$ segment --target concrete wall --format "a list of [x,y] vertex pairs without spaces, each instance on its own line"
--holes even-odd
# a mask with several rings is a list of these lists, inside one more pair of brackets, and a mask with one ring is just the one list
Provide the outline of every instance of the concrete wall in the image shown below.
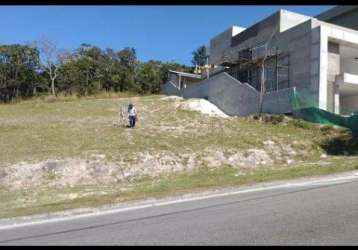
[[354,74],[358,75],[358,61],[353,58],[348,59],[348,58],[341,61],[342,65],[342,70],[346,73]]
[[238,26],[233,26],[216,36],[210,40],[210,49],[209,64],[220,64],[221,59],[223,54],[226,49],[230,48],[231,44],[231,38],[246,29]]
[[299,89],[305,89],[310,88],[311,82],[311,51],[312,43],[316,43],[318,41],[312,40],[311,25],[310,21],[305,23],[297,26],[286,32],[280,37],[278,38],[280,41],[277,46],[278,46],[280,50],[287,51],[288,49],[289,57],[289,86],[294,86]]
[[276,92],[272,92],[265,95],[264,97],[263,108],[263,112],[266,113],[283,114],[287,113],[292,113],[293,111],[292,102],[291,104],[290,97],[295,89],[292,88],[286,88],[288,89],[283,89]]
[[328,65],[327,80],[330,81],[334,82],[337,75],[339,75],[341,71],[340,70],[340,55],[338,54],[339,55],[332,53],[328,53]]
[[179,90],[172,82],[168,81],[166,83],[161,86],[161,92],[162,94],[171,95],[175,95],[179,96],[180,95],[180,91]]
[[320,76],[320,29],[317,27],[311,18],[281,33],[272,44],[272,46],[277,46],[279,51],[288,52],[289,70],[288,81],[289,79],[289,87],[295,87],[297,91],[307,96],[313,105],[318,105],[319,82]]
[[334,112],[334,93],[335,95],[334,90],[334,82],[332,81],[328,81],[327,84],[327,105],[326,110],[330,112]]
[[[197,85],[176,92],[176,95],[186,98],[203,98],[208,100],[217,106],[227,114],[233,116],[244,116],[257,113],[259,112],[259,92],[248,84],[240,82],[226,73],[221,73],[209,79],[203,81]],[[290,94],[293,89],[286,89],[277,92],[273,92],[265,95],[263,106],[263,112],[270,113],[292,113],[292,107],[290,101]],[[163,88],[163,94],[175,94],[175,91],[171,88]]]
[[169,81],[170,81],[177,86],[178,89],[179,87],[179,79],[178,75],[174,74],[170,74],[170,76]]
[[346,111],[355,112],[353,111],[358,112],[358,94],[357,96],[341,97],[340,102],[340,107],[343,112]]
[[279,33],[280,17],[280,10],[274,14],[259,22],[245,30],[240,33],[232,38],[231,47],[227,48],[223,53],[218,63],[226,62],[230,62],[235,63],[238,58],[238,54],[240,50],[257,46],[264,43],[272,34],[276,29]]
[[328,65],[327,80],[330,82],[335,82],[336,76],[340,74],[341,70],[340,69],[340,61],[339,44],[337,43],[328,42]]

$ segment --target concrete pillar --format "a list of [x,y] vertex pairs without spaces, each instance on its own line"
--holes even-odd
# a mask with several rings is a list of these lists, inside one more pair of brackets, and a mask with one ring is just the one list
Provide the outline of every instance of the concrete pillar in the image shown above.
[[179,75],[179,90],[183,89],[182,88],[182,87],[181,84],[182,86],[181,81],[181,75]]
[[339,88],[338,84],[334,84],[334,113],[336,114],[340,114],[340,99]]
[[327,92],[326,107],[326,111],[328,111],[333,113],[334,111],[335,105],[334,100],[335,102],[335,96],[334,98],[335,93],[334,86],[334,82],[328,81],[327,84]]
[[326,27],[322,26],[320,28],[320,58],[319,79],[319,108],[325,110],[327,110],[327,101],[328,97],[327,93],[328,87],[327,70],[328,62],[328,31]]

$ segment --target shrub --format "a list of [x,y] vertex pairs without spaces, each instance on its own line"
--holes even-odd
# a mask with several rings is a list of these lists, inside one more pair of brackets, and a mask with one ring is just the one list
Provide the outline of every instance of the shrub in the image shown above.
[[293,119],[291,122],[294,127],[296,127],[304,129],[311,129],[313,128],[313,124],[310,123],[300,119]]

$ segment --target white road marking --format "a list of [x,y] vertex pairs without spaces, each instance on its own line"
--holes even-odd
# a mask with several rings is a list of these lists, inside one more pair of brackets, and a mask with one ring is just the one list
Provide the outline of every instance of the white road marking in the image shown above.
[[49,223],[59,222],[91,217],[114,214],[124,212],[136,210],[153,207],[163,206],[193,201],[215,198],[246,193],[262,191],[284,188],[302,187],[309,186],[318,186],[330,184],[332,185],[347,182],[351,180],[358,179],[358,172],[355,172],[350,175],[339,177],[334,177],[320,180],[322,179],[307,181],[294,181],[283,184],[253,188],[243,189],[234,191],[230,191],[222,193],[217,193],[206,195],[196,196],[189,198],[182,198],[166,201],[159,201],[141,205],[130,206],[122,208],[111,209],[104,211],[103,210],[77,215],[71,215],[64,217],[34,220],[31,221],[0,226],[0,230],[11,229],[21,227],[38,225],[42,224]]

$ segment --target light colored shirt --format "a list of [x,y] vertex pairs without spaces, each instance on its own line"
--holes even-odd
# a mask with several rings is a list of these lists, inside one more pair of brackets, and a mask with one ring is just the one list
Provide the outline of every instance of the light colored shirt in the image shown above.
[[136,109],[137,108],[133,107],[129,110],[128,115],[131,116],[136,116]]

